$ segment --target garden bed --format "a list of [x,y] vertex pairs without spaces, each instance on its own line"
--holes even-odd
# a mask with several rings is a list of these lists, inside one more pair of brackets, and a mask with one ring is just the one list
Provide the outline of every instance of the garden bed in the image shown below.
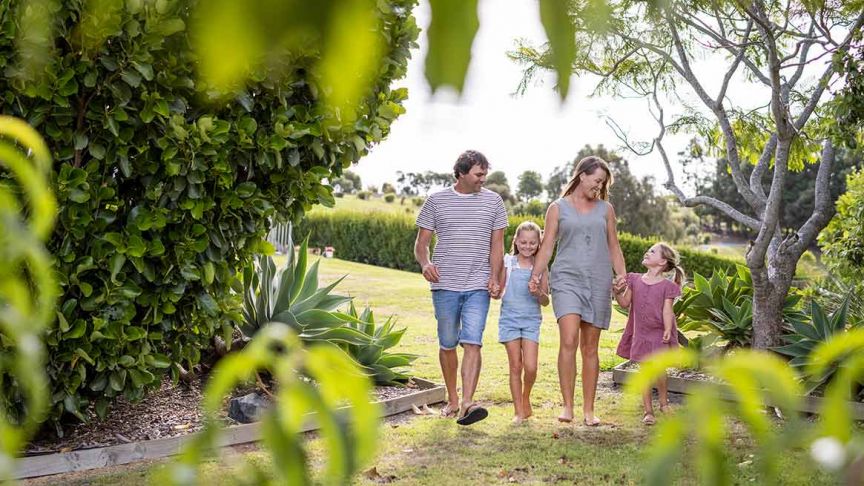
[[[720,397],[725,400],[736,401],[736,395],[715,378],[700,372],[691,370],[669,370],[668,377],[668,391],[689,394],[689,387],[699,383],[712,382],[720,387]],[[820,413],[824,408],[825,398],[809,395],[797,402],[797,411],[815,414]],[[613,381],[618,384],[623,384],[627,382],[628,378],[638,373],[638,365],[629,361],[616,366],[613,370]],[[864,403],[856,401],[849,401],[851,416],[856,420],[864,420]],[[767,405],[773,405],[769,400]]]
[[[198,406],[202,397],[200,381],[186,388],[167,384],[138,403],[120,401],[104,421],[96,420],[73,428],[65,439],[34,441],[25,452],[25,456],[18,461],[16,479],[30,478],[125,464],[142,460],[163,458],[176,454],[194,433],[202,428],[203,415]],[[409,387],[376,387],[375,394],[384,417],[443,401],[446,395],[443,386],[414,377]],[[222,447],[254,442],[260,439],[259,423],[229,425],[223,429],[220,443]],[[304,432],[317,429],[314,414],[310,414],[303,427]],[[235,423],[226,417],[226,423]],[[195,403],[196,407],[189,407],[189,403]]]

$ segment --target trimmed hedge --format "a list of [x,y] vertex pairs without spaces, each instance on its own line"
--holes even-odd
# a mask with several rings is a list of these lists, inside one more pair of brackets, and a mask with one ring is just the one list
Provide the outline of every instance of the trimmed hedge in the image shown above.
[[[297,234],[302,237],[310,234],[310,247],[334,246],[338,258],[352,261],[414,272],[419,272],[413,253],[416,230],[414,217],[400,214],[354,212],[350,211],[329,211],[308,215],[297,227]],[[694,274],[711,275],[715,268],[733,272],[736,264],[743,264],[743,261],[718,256],[686,247],[678,247],[682,260],[682,265],[689,277]],[[642,271],[641,263],[644,253],[656,241],[621,233],[619,238],[628,271]],[[542,227],[543,221],[537,218],[511,217],[505,235],[505,249],[509,250],[515,229],[522,221],[533,220]]]
[[[365,93],[355,122],[343,126],[341,113],[324,105],[318,95],[328,89],[315,72],[322,51],[314,42],[290,53],[290,63],[280,64],[278,76],[262,66],[232,99],[215,100],[208,85],[196,76],[199,58],[191,48],[192,36],[185,28],[192,20],[198,0],[143,2],[97,2],[77,0],[50,3],[54,29],[49,40],[53,50],[39,76],[29,81],[15,74],[20,40],[18,11],[31,15],[30,3],[0,0],[0,110],[24,119],[44,135],[54,161],[52,180],[58,203],[57,225],[48,247],[55,259],[60,289],[56,325],[45,333],[51,401],[50,420],[70,413],[84,420],[91,404],[101,416],[116,396],[139,400],[148,387],[157,387],[166,371],[174,379],[197,363],[217,333],[231,334],[233,321],[239,320],[240,300],[232,289],[242,268],[258,253],[270,249],[264,241],[272,221],[297,220],[316,203],[333,204],[332,190],[324,180],[334,180],[388,134],[391,122],[404,111],[405,89],[390,89],[391,82],[405,75],[410,50],[419,32],[411,15],[414,0],[377,1],[384,51],[371,88]],[[0,402],[21,403],[16,383],[1,372]],[[0,357],[7,351],[7,337],[0,334]],[[6,171],[0,173],[0,186],[8,183]]]

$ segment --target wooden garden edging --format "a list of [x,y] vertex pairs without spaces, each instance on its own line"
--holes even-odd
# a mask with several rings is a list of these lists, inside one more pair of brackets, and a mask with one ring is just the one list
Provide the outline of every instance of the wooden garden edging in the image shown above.
[[[819,414],[824,408],[825,399],[821,397],[809,396],[805,396],[798,402],[797,411],[815,414]],[[689,393],[688,388],[694,384],[699,383],[706,383],[705,381],[693,379],[670,376],[667,379],[669,391],[680,393]],[[639,371],[624,369],[621,368],[629,363],[625,363],[617,366],[613,369],[613,382],[620,384],[624,384],[630,376],[635,375]],[[864,403],[853,401],[847,401],[852,417],[856,420],[864,420]],[[721,384],[717,384],[720,389],[720,397],[725,400],[732,401],[737,401],[736,395],[729,390],[727,386]],[[774,405],[769,398],[767,405]]]
[[[88,470],[132,463],[137,461],[159,459],[178,454],[186,442],[190,440],[194,434],[184,436],[159,439],[67,452],[24,457],[17,460],[15,479],[21,479]],[[412,410],[412,406],[430,405],[444,401],[446,397],[446,392],[443,386],[418,378],[412,378],[420,389],[413,393],[379,402],[381,409],[381,416],[385,417]],[[261,436],[260,423],[252,423],[226,427],[220,433],[219,448],[258,441]],[[303,433],[318,429],[314,413],[309,415],[302,428]]]

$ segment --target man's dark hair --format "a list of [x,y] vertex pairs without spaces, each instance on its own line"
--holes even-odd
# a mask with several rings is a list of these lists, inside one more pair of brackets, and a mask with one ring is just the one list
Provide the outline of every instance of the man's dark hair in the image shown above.
[[489,163],[485,156],[480,152],[473,150],[467,150],[459,156],[454,166],[454,176],[457,180],[460,175],[467,174],[475,165],[479,165],[483,170],[488,169]]

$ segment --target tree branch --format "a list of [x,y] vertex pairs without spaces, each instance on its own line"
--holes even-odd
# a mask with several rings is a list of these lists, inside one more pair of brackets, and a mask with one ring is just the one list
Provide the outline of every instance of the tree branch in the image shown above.
[[677,186],[671,164],[662,141],[665,135],[666,129],[664,118],[664,111],[657,96],[657,80],[656,76],[652,96],[657,114],[655,118],[661,128],[652,145],[657,148],[667,172],[667,181],[663,186],[675,195],[681,204],[687,207],[694,207],[700,205],[708,205],[718,210],[739,223],[758,231],[761,223],[756,219],[746,215],[723,201],[707,196],[701,196],[687,197],[681,189]]
[[758,268],[764,265],[766,253],[770,244],[779,231],[779,216],[786,175],[788,171],[788,159],[792,140],[778,138],[777,147],[775,154],[774,172],[766,206],[761,216],[762,225],[756,239],[747,254],[747,260],[749,268]]
[[768,201],[762,185],[762,179],[769,166],[774,154],[777,143],[777,133],[773,133],[764,147],[759,159],[750,177],[750,188],[754,193],[763,203],[761,207],[756,209],[758,214],[765,210],[764,203]]
[[[725,96],[730,81],[732,77],[737,70],[746,53],[746,49],[742,48],[736,57],[732,65],[725,75],[719,92],[715,102],[717,105],[721,105]],[[752,21],[749,21],[744,36],[746,40],[749,36],[752,26]]]
[[710,97],[698,81],[690,66],[687,54],[675,24],[676,16],[667,6],[664,10],[665,16],[669,26],[675,48],[679,56],[684,78],[688,81],[704,104],[713,111],[723,132],[726,147],[727,161],[731,170],[734,183],[738,191],[749,205],[754,209],[761,206],[762,202],[751,191],[747,181],[741,171],[736,136],[723,106],[722,99],[716,102]]
[[[733,43],[724,37],[719,36],[716,32],[699,24],[698,22],[682,16],[680,20],[691,27],[712,38],[731,53],[732,55],[737,57],[741,51],[745,51],[749,43],[741,44],[740,51],[736,49],[739,45]],[[753,75],[762,83],[770,86],[770,80],[764,75],[756,64],[750,58],[745,55],[742,59],[744,63],[750,70]]]
[[835,157],[835,151],[831,140],[827,139],[823,143],[820,164],[815,183],[814,208],[813,212],[806,222],[802,225],[789,242],[790,249],[800,255],[814,242],[818,234],[828,223],[833,216],[833,203],[830,191],[830,176]]
[[[804,69],[807,64],[807,57],[810,47],[813,45],[814,41],[799,41],[798,46],[802,48],[799,58],[799,65],[794,73],[786,83],[784,83],[783,92],[784,99],[787,103],[788,101],[789,94],[799,80],[803,73]],[[811,23],[811,26],[809,30],[811,36],[815,30],[815,25]]]

